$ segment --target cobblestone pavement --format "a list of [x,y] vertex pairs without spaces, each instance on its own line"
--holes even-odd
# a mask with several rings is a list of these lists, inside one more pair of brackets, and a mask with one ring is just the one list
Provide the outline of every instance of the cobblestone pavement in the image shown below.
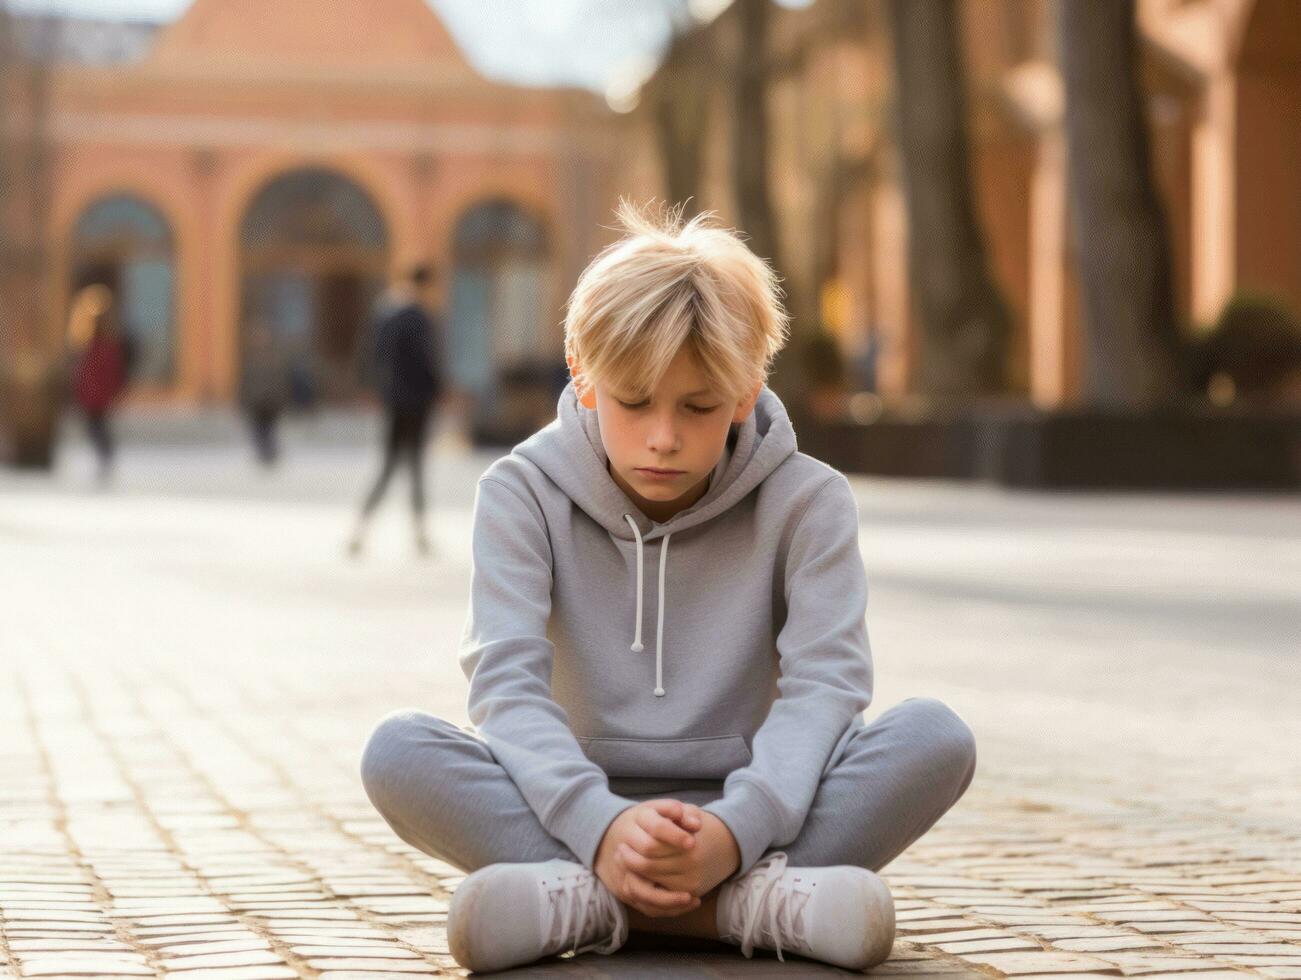
[[[370,808],[357,778],[359,751],[374,721],[393,708],[412,704],[464,723],[465,683],[454,658],[467,590],[468,519],[474,479],[491,457],[446,451],[433,460],[437,560],[411,558],[394,496],[368,557],[348,563],[340,550],[351,509],[374,460],[344,445],[298,451],[281,474],[256,476],[236,449],[136,451],[110,494],[88,488],[83,457],[73,453],[55,480],[0,476],[0,976],[181,976],[188,980],[361,979],[461,972],[447,954],[443,921],[458,871],[402,844]],[[986,488],[858,479],[877,690],[868,718],[914,693],[942,697],[970,722],[979,740],[979,770],[969,793],[937,826],[883,872],[897,899],[899,936],[883,975],[1146,976],[1301,978],[1301,610],[1301,503],[1291,499],[1013,494]],[[811,962],[699,943],[659,951],[639,942],[614,955],[559,959],[518,972],[538,976],[789,976],[843,973]]]

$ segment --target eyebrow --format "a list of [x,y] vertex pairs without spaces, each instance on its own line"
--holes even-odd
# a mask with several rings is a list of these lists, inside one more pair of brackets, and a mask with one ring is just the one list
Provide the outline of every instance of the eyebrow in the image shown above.
[[[688,398],[713,394],[712,389],[702,389],[697,391],[684,394],[682,397]],[[641,397],[649,397],[644,395]]]

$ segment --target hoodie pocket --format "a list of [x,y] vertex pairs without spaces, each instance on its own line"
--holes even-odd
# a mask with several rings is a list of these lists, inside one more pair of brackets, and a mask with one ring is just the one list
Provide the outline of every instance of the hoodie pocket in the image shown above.
[[753,758],[743,736],[737,734],[685,739],[592,738],[576,736],[578,743],[590,760],[598,764],[609,777],[649,777],[675,779],[724,779],[732,770],[746,766]]

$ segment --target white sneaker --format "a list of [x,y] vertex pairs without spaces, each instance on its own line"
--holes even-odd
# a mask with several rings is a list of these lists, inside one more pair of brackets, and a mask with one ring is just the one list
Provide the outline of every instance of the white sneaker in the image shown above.
[[591,950],[608,956],[624,945],[628,935],[627,911],[592,870],[578,863],[558,859],[539,863],[496,863],[473,872],[455,889],[448,913],[447,934],[451,954],[462,967],[483,972],[502,970],[572,950],[579,954]]
[[891,954],[895,932],[895,915],[892,897],[887,885],[870,870],[850,865],[804,868],[787,867],[787,853],[778,851],[765,856],[741,877],[722,886],[717,905],[717,923],[721,939],[740,946],[745,957],[752,957],[754,945],[774,950],[784,963],[783,949],[847,969],[861,970],[882,962]]

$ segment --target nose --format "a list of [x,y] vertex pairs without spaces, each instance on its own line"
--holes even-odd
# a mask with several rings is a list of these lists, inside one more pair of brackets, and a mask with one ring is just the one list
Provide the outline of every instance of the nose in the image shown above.
[[648,450],[658,454],[665,454],[676,452],[678,448],[678,438],[672,412],[657,414],[651,422],[647,438]]

